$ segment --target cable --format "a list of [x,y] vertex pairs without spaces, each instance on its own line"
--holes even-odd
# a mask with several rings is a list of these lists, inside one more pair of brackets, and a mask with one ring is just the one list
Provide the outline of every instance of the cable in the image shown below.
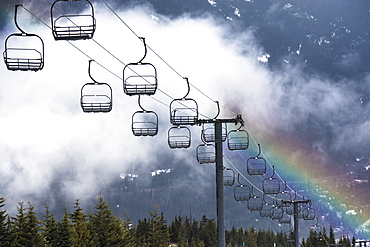
[[[140,38],[124,21],[107,3],[105,0],[101,0],[126,27],[138,38]],[[151,51],[175,73],[182,78],[184,77],[168,63],[157,53],[149,46],[147,46]],[[93,38],[91,39],[100,47],[110,55],[122,64],[127,65],[102,45]],[[50,29],[53,29],[40,18],[34,14],[32,12],[22,5],[23,8],[34,17]],[[110,73],[122,81],[124,79],[116,74],[100,63],[95,60],[96,63]],[[67,42],[88,58],[93,59],[89,55],[75,45],[71,42],[67,40]],[[210,100],[214,102],[214,100],[209,96],[193,84],[190,83],[190,85]],[[157,89],[166,96],[173,100],[175,99],[161,89]],[[159,100],[154,97],[150,97],[167,107],[167,104]],[[274,171],[277,177],[284,181],[278,172]],[[237,114],[223,105],[220,106],[235,114]],[[255,139],[251,133],[250,135],[254,143],[257,144]],[[266,158],[268,164],[272,167],[271,162]],[[253,185],[244,175],[241,176]],[[227,159],[232,166],[237,170],[235,166],[231,163],[229,159]],[[287,186],[291,191],[295,191],[288,185]],[[256,185],[255,187],[261,192],[263,192]],[[204,117],[210,118],[202,114],[198,114]],[[245,162],[246,161],[243,156],[239,154]],[[72,20],[70,20],[73,24],[77,26]],[[262,151],[261,154],[266,157]],[[250,132],[247,126],[246,129]],[[48,0],[47,0],[50,4],[52,3]],[[137,73],[131,69],[133,72]],[[62,12],[58,9],[62,14]]]
[[[138,38],[140,38],[128,24],[119,16],[113,8],[111,8],[105,0],[101,0],[107,7],[123,24]],[[149,49],[151,51],[165,64],[175,73],[180,77],[183,78],[185,77],[179,73],[176,69],[167,62],[156,52],[148,45],[147,46]],[[201,90],[194,85],[195,84],[190,83],[191,86],[203,95],[210,100],[214,102],[215,100],[213,99]],[[237,115],[238,114],[234,112],[226,107],[222,105],[219,105],[222,107],[235,115]]]
[[[93,41],[100,47],[124,66],[126,66],[127,65],[116,56],[102,45],[97,41],[93,38],[90,39]],[[130,30],[132,32],[140,39],[142,38],[136,35],[136,34],[129,26],[125,24],[121,18],[115,13],[113,9],[111,9],[109,5],[106,4],[116,15]],[[175,99],[167,93],[162,90],[158,88],[157,90],[162,93],[166,96],[173,100]],[[78,25],[72,21],[68,16],[67,18],[71,23],[77,27],[78,27]],[[128,67],[132,72],[139,76],[141,76],[139,74],[130,67]],[[155,100],[163,104],[168,107],[170,107],[168,105],[163,102],[160,101],[154,97],[153,97]],[[60,12],[63,16],[66,16],[60,9],[56,8],[56,10]],[[113,73],[113,74],[121,80],[123,80],[124,79],[118,76]],[[151,83],[145,79],[147,78],[141,78],[144,80],[150,84]],[[198,114],[204,117],[209,118],[203,114]],[[87,56],[87,55],[75,46],[75,47]],[[42,21],[45,25],[46,25],[51,29],[46,23]],[[51,4],[50,0],[45,0]],[[70,44],[74,46],[71,42],[67,40]],[[154,51],[148,46],[150,50]],[[169,66],[164,60],[161,61],[163,61]],[[100,66],[105,67],[103,66],[98,63]],[[89,59],[91,59],[90,56]],[[158,56],[156,53],[155,54]]]

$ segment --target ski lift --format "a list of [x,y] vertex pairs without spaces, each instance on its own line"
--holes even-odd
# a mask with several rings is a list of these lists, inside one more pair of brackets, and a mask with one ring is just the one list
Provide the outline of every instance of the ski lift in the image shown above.
[[285,212],[289,215],[294,215],[294,207],[292,203],[288,206],[284,207]]
[[263,181],[262,188],[263,186],[263,192],[266,194],[278,194],[280,191],[280,181],[276,178],[273,177],[275,173],[275,170],[273,165],[272,168],[273,172],[271,177],[269,178],[265,178]]
[[276,207],[276,206],[272,209],[272,213],[271,218],[273,220],[278,220],[278,221],[282,219],[283,218],[283,214],[284,212],[283,208],[280,207]]
[[223,170],[223,185],[226,186],[230,186],[234,185],[235,179],[235,174],[234,170],[230,168],[224,167]]
[[291,204],[292,198],[290,192],[286,191],[287,186],[286,185],[286,181],[284,181],[285,189],[281,192],[277,194],[276,193],[275,199],[276,197],[276,203],[278,207],[287,207]]
[[244,150],[248,149],[249,145],[249,135],[247,131],[243,130],[241,130],[241,127],[244,125],[240,125],[238,129],[232,130],[228,133],[227,137],[227,141],[229,150]]
[[179,99],[174,99],[170,104],[170,120],[171,124],[176,125],[193,125],[197,124],[198,120],[198,105],[196,101],[190,98],[186,98],[188,95],[190,91],[190,84],[188,80],[188,78],[184,77],[187,83],[188,89],[187,93],[186,94],[183,98]]
[[283,212],[281,219],[278,221],[282,224],[290,224],[291,222],[291,215],[286,212]]
[[271,218],[273,214],[273,209],[275,206],[271,204],[265,203],[262,206],[262,207],[260,211],[260,216],[263,217],[269,217]]
[[[206,142],[215,142],[215,130],[214,123],[203,123],[202,126],[202,133],[201,131],[202,139]],[[227,134],[227,132],[226,123],[222,123],[222,142],[226,140]]]
[[133,114],[132,119],[132,131],[135,136],[155,136],[158,132],[158,118],[157,114],[153,111],[148,111],[144,109],[141,105],[140,100],[140,94],[138,98],[138,103],[141,109],[141,111],[137,111]]
[[89,60],[89,64],[88,71],[90,77],[93,81],[93,83],[87,83],[82,87],[81,92],[81,96],[80,103],[82,108],[84,112],[110,112],[112,108],[112,90],[110,86],[106,83],[100,83],[94,80],[90,72],[91,62],[95,60]]
[[216,161],[215,146],[211,144],[209,144],[203,143],[198,146],[196,150],[196,156],[198,163],[202,164],[207,163],[215,163]]
[[189,148],[191,144],[191,134],[190,129],[184,126],[174,126],[176,127],[171,127],[168,132],[168,143],[169,147],[173,149],[176,148]]
[[144,55],[139,62],[135,63],[130,63],[125,66],[123,70],[123,88],[125,93],[130,96],[135,95],[151,95],[155,94],[157,87],[157,72],[155,67],[150,63],[144,63],[142,62],[146,56],[147,52],[147,48],[145,38],[141,37],[139,38],[143,41],[144,47],[144,51],[145,49]]
[[[214,142],[216,141],[215,132],[215,127],[214,123],[203,123],[202,126],[201,136],[203,141],[206,142]],[[227,127],[226,123],[222,123],[222,132],[221,137],[223,143],[226,140],[227,136]],[[216,115],[213,119],[217,119],[218,116],[220,112],[219,102],[217,101],[215,101],[217,104],[218,111]]]
[[4,61],[8,70],[15,71],[19,70],[22,71],[37,71],[43,69],[44,63],[44,42],[38,35],[34,34],[30,34],[23,31],[19,26],[17,22],[17,12],[18,7],[23,6],[20,4],[15,5],[15,10],[14,21],[16,26],[21,33],[14,33],[9,35],[5,40],[4,50],[3,55]]
[[[96,27],[96,21],[94,15],[94,10],[93,6],[90,1],[86,0],[56,0],[51,7],[51,18],[52,32],[55,40],[81,40],[90,39],[93,37]],[[65,13],[61,12],[65,10],[67,11],[76,10],[75,12],[79,11],[79,9],[86,6],[88,6],[90,13],[86,14]],[[58,16],[55,15],[56,12],[60,12]]]
[[266,161],[263,157],[259,157],[259,156],[261,153],[261,149],[260,144],[257,144],[259,149],[259,151],[256,157],[252,157],[247,160],[247,171],[249,175],[264,175],[266,172]]
[[315,217],[315,224],[314,224],[310,227],[310,231],[311,231],[317,235],[318,236],[319,236],[320,232],[321,234],[322,228],[319,224],[318,226],[318,219],[319,218]]
[[251,211],[260,211],[262,210],[263,202],[262,198],[255,195],[254,196],[253,190],[254,186],[252,186],[251,193],[252,196],[251,197],[248,201],[248,209]]
[[249,186],[246,185],[241,183],[240,180],[240,173],[238,173],[238,178],[237,178],[239,185],[238,185],[234,187],[234,199],[237,201],[248,201],[251,197],[251,192]]
[[314,220],[316,216],[316,214],[314,208],[308,207],[304,209],[303,210],[302,215],[303,213],[303,219],[306,220]]

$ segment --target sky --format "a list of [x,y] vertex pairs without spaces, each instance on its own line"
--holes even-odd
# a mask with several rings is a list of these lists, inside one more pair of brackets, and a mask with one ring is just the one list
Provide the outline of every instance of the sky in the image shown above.
[[[28,33],[36,33],[43,39],[45,46],[45,67],[38,72],[8,71],[3,61],[0,67],[0,196],[6,197],[10,209],[20,201],[41,200],[45,197],[63,196],[71,201],[77,198],[94,197],[118,174],[142,169],[148,169],[156,163],[164,163],[163,157],[171,157],[173,163],[186,158],[187,164],[196,164],[195,148],[200,142],[200,127],[192,127],[193,147],[185,150],[171,150],[167,144],[167,132],[169,128],[169,104],[174,99],[184,97],[187,87],[182,77],[187,77],[192,85],[189,97],[197,100],[202,118],[213,118],[218,111],[214,100],[220,101],[222,118],[233,118],[241,113],[252,138],[251,143],[252,150],[244,156],[255,155],[256,143],[262,143],[264,153],[271,158],[271,163],[280,143],[285,148],[286,158],[292,164],[301,157],[316,157],[308,161],[318,172],[323,165],[334,173],[321,176],[332,176],[338,170],[345,170],[346,163],[362,157],[368,152],[368,108],[364,96],[368,95],[370,78],[365,76],[358,80],[344,79],[335,80],[318,73],[305,73],[303,64],[287,64],[277,70],[270,69],[260,58],[267,53],[259,43],[252,28],[235,33],[231,25],[221,22],[209,15],[198,17],[183,16],[172,18],[158,14],[147,4],[125,9],[114,9],[126,25],[102,2],[94,4],[97,27],[93,40],[67,42],[54,40],[50,28],[50,17],[46,14],[51,4],[46,0],[24,1],[24,8],[19,9],[18,24]],[[154,64],[158,72],[158,90],[155,95],[141,97],[141,104],[147,110],[155,111],[159,118],[159,131],[156,137],[134,137],[131,130],[131,117],[134,112],[140,110],[136,96],[125,96],[122,87],[122,72],[125,64],[139,61],[144,53],[144,45],[136,36],[144,36],[148,45],[160,58],[150,50],[143,61]],[[81,87],[91,81],[88,74],[88,62],[91,58],[95,60],[91,65],[91,75],[96,81],[108,83],[113,89],[113,110],[109,113],[84,113],[80,107]],[[1,28],[0,36],[3,41],[11,33],[18,32],[13,21],[13,7],[9,8]],[[195,177],[207,176],[207,170],[195,165]],[[284,178],[284,170],[277,168],[277,172]],[[4,51],[4,42],[0,42],[0,49]],[[165,60],[171,67],[167,66],[161,59]]]

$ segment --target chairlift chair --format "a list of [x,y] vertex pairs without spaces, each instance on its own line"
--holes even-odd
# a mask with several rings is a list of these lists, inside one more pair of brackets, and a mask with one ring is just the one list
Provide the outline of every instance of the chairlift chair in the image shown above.
[[[56,0],[51,7],[51,20],[52,32],[55,40],[81,40],[90,39],[93,37],[96,27],[96,21],[94,15],[94,10],[93,6],[90,1],[86,0]],[[85,14],[63,13],[64,10],[69,11],[73,9],[80,9],[77,7],[85,7],[86,4],[91,12],[89,14]]]
[[176,127],[171,127],[168,132],[168,143],[169,147],[173,149],[178,148],[189,148],[191,144],[191,134],[190,129],[184,126],[174,126]]
[[123,88],[125,93],[130,96],[137,95],[152,95],[156,93],[158,83],[157,78],[157,71],[154,65],[150,63],[144,63],[143,61],[146,56],[147,52],[147,47],[145,42],[145,38],[141,37],[140,38],[143,42],[145,51],[143,56],[139,62],[135,63],[130,63],[125,66],[123,70]]
[[88,113],[93,112],[95,113],[100,112],[106,113],[111,111],[112,107],[112,90],[108,83],[100,83],[94,80],[90,72],[90,67],[93,60],[89,60],[89,67],[88,71],[90,78],[95,82],[91,83],[86,83],[81,89],[81,94],[80,103],[83,111]]
[[287,187],[286,185],[286,181],[284,181],[285,189],[284,189],[275,196],[276,200],[276,203],[278,207],[287,207],[291,204],[292,198],[291,193],[288,191],[286,191]]
[[240,129],[232,130],[230,131],[227,136],[227,141],[229,150],[244,150],[248,149],[249,145],[249,136],[248,132],[239,128]]
[[276,178],[273,177],[275,173],[274,165],[273,167],[272,165],[273,172],[272,176],[264,179],[262,185],[264,194],[278,194],[280,191],[280,180]]
[[289,215],[294,215],[294,208],[293,204],[289,204],[291,205],[284,207],[284,211]]
[[198,109],[198,105],[196,101],[192,99],[187,97],[190,91],[190,84],[188,78],[184,77],[186,81],[188,88],[186,95],[182,98],[172,100],[170,104],[170,120],[171,124],[176,125],[196,125],[198,122],[198,115],[199,117]]
[[239,185],[235,186],[234,189],[234,199],[237,201],[248,201],[251,197],[251,191],[248,185],[242,184],[240,181],[240,173],[239,173],[237,178]]
[[272,213],[271,218],[273,220],[278,220],[278,221],[282,219],[284,211],[283,208],[279,207],[276,207],[276,206],[272,209]]
[[223,170],[223,185],[226,186],[230,186],[234,185],[235,179],[235,174],[234,170],[230,168],[224,167]]
[[258,144],[259,152],[256,157],[252,157],[247,160],[247,171],[249,175],[264,175],[266,172],[266,160],[262,157],[258,156],[262,153],[261,152],[260,144]]
[[135,136],[153,136],[157,135],[158,131],[158,118],[157,114],[153,111],[137,111],[133,114],[132,119],[132,131]]
[[263,204],[263,200],[262,198],[255,195],[254,194],[253,192],[254,186],[252,186],[251,193],[251,197],[248,201],[248,209],[251,211],[261,211],[262,209]]
[[158,131],[158,115],[153,111],[148,111],[144,109],[141,105],[140,100],[140,94],[138,100],[139,107],[140,105],[141,110],[134,113],[132,117],[132,131],[135,136],[153,136],[157,135]]
[[261,210],[260,211],[260,216],[263,217],[269,217],[271,218],[273,214],[273,211],[274,205],[266,203],[265,202],[262,206]]
[[203,143],[198,146],[196,150],[196,156],[198,163],[202,164],[209,163],[215,163],[216,161],[215,146],[210,144]]
[[316,214],[314,208],[308,207],[304,209],[303,210],[302,215],[303,213],[303,219],[306,220],[314,220],[316,216]]
[[[202,126],[202,133],[201,131],[202,139],[206,142],[215,142],[215,128],[214,123],[203,123]],[[222,123],[222,142],[224,142],[226,140],[227,136],[227,127],[226,123]]]
[[291,215],[285,212],[283,212],[281,219],[278,221],[282,224],[290,224],[291,222]]
[[263,206],[262,198],[260,197],[255,196],[251,197],[248,201],[248,209],[251,211],[261,211]]
[[43,69],[44,65],[44,42],[38,35],[34,34],[30,34],[23,31],[19,26],[17,22],[17,8],[23,5],[17,4],[15,6],[15,10],[14,21],[16,26],[21,33],[14,33],[9,35],[5,40],[3,56],[4,61],[8,70],[15,71],[19,70],[22,71],[37,71]]

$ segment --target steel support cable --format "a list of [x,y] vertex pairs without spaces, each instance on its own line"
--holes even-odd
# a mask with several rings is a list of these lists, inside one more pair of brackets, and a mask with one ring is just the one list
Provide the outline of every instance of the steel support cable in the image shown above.
[[239,171],[239,169],[227,158],[228,157],[224,155],[223,157],[227,160],[225,161],[229,161],[228,162],[238,173],[239,174],[251,185],[259,191],[259,192],[264,193],[260,188],[257,187],[259,186],[253,185],[255,184],[251,181]]
[[[119,16],[113,8],[111,8],[105,0],[101,0],[106,6],[122,23],[138,38],[140,38],[128,24]],[[151,51],[165,64],[175,73],[180,77],[183,78],[185,77],[182,75],[175,69],[156,52],[148,45],[147,46],[149,49]],[[215,100],[213,99],[201,90],[194,85],[195,84],[190,83],[191,86],[203,95],[210,100],[214,102]],[[219,105],[223,108],[227,110],[233,114],[236,115],[238,114],[232,111],[232,110],[222,105]]]
[[[118,15],[114,9],[110,7],[110,6],[105,0],[101,0],[106,6],[122,23],[140,40],[140,36],[136,34],[134,30]],[[183,76],[168,63],[157,53],[148,45],[146,46],[163,62],[174,72],[179,76],[182,78],[184,78]],[[211,97],[206,94],[194,85],[195,84],[190,83],[190,85],[207,98],[212,101],[215,102]],[[238,114],[222,105],[219,105],[230,112],[234,114]],[[283,181],[284,181],[280,175],[275,171],[275,174]],[[253,142],[257,145],[255,138],[251,135]],[[267,162],[268,163],[271,168],[272,166],[272,165],[268,159],[266,158]],[[287,185],[288,188],[293,191],[291,187]],[[260,153],[265,157],[266,157],[262,152]],[[205,115],[199,114],[203,116]],[[242,158],[245,160],[243,156]]]
[[[105,0],[101,0],[114,14],[137,38],[140,38],[124,21],[106,2]],[[148,45],[146,46],[163,62],[172,70],[178,75],[182,78],[184,77],[178,72],[158,54]],[[124,66],[127,65],[102,45],[93,38],[91,39],[100,47]],[[24,6],[21,5],[26,11],[46,26],[51,30],[53,29],[45,22],[40,18],[34,14]],[[122,81],[124,79],[122,78],[112,71],[97,61],[95,59],[95,62],[104,69]],[[70,41],[66,41],[90,60],[94,60],[90,56],[75,45]],[[210,100],[214,101],[214,100],[195,86],[191,82],[190,85]],[[174,98],[159,88],[158,90],[168,97],[173,100]],[[153,99],[167,107],[169,107],[167,104],[159,100],[152,96]],[[236,113],[227,108],[222,105],[220,106],[234,114]],[[251,133],[252,140],[256,145],[257,143],[255,139]],[[279,174],[275,171],[278,177],[283,181],[284,181]],[[270,161],[266,158],[268,164],[272,168]],[[206,118],[210,118],[200,113],[198,113],[202,116]],[[77,25],[73,21],[68,18],[76,27]],[[293,191],[293,189],[288,185],[286,186]],[[261,154],[266,157],[262,150]],[[57,9],[60,13],[65,14],[58,9]],[[137,73],[130,68],[133,72],[137,74]],[[52,4],[49,0],[46,1]],[[242,155],[243,160],[246,161]]]
[[[127,65],[116,56],[102,45],[97,41],[93,38],[90,39],[93,41],[100,47],[124,66],[126,66]],[[114,11],[114,10],[110,8],[110,6],[106,4],[115,14],[127,27],[130,31],[134,33],[136,37],[141,38],[127,25],[123,21]],[[158,88],[156,89],[166,96],[173,100],[175,99],[167,93],[162,90]],[[74,23],[68,16],[67,18],[71,23],[77,27],[78,27],[76,23]],[[163,104],[168,107],[169,107],[166,103],[162,102],[159,100],[153,97],[155,100]],[[132,72],[139,76],[140,76],[138,73],[131,68],[129,68]],[[149,46],[147,46],[152,52],[160,58],[160,56],[153,51]],[[61,14],[65,15],[60,9],[56,8]],[[121,80],[123,80],[124,79],[120,77],[115,74],[113,74]],[[198,114],[202,116],[206,118],[208,117],[203,114],[200,113]],[[150,82],[145,78],[142,79],[144,80],[150,84]],[[172,68],[169,64],[168,64],[162,59],[160,59],[164,62],[169,66]],[[50,0],[45,0],[47,1],[51,4]],[[74,46],[71,42],[67,40],[70,43]],[[50,27],[49,27],[50,29],[52,28]],[[184,104],[180,103],[181,104],[183,105]]]
[[[124,79],[118,75],[91,57],[86,53],[78,47],[72,43],[73,42],[67,40],[67,42],[84,55],[90,60],[94,60],[98,65],[113,75],[122,81]],[[42,23],[51,30],[53,29],[45,22],[40,18],[34,14],[32,12],[22,5],[21,5],[25,10],[35,18]],[[95,42],[107,52],[118,60],[121,61],[111,53],[101,45],[97,42],[94,40]],[[165,103],[154,97],[151,97],[151,98],[167,107],[169,106]],[[167,96],[171,98],[171,96],[170,96],[164,92],[161,93],[163,93]],[[15,2],[17,1],[15,0],[14,0]],[[47,0],[49,2],[50,4],[49,0]]]
[[[273,166],[269,160],[266,156],[266,154],[265,156],[263,152],[261,149],[261,154],[265,159],[270,167],[271,169]],[[280,175],[276,170],[275,168],[275,173],[278,178],[282,181],[284,181],[283,179]],[[250,134],[250,136],[256,146],[258,143],[252,134]],[[247,162],[247,160],[239,153],[241,152],[237,152],[239,156],[243,159],[243,161]],[[293,192],[296,192],[287,184],[286,183],[286,187]],[[250,133],[251,133],[248,127],[245,124],[247,132]],[[302,195],[297,194],[297,195],[302,197]]]
[[[45,22],[40,18],[34,14],[28,9],[25,6],[21,5],[23,8],[24,9],[35,18],[42,23],[51,30],[53,29]],[[94,60],[94,59],[90,57],[90,56],[75,45],[71,42],[67,40],[67,42],[71,45],[88,58],[90,59],[88,60]],[[116,77],[120,79],[122,78],[116,74],[100,63],[95,60],[96,63],[104,69]],[[17,2],[15,0],[13,1]]]

